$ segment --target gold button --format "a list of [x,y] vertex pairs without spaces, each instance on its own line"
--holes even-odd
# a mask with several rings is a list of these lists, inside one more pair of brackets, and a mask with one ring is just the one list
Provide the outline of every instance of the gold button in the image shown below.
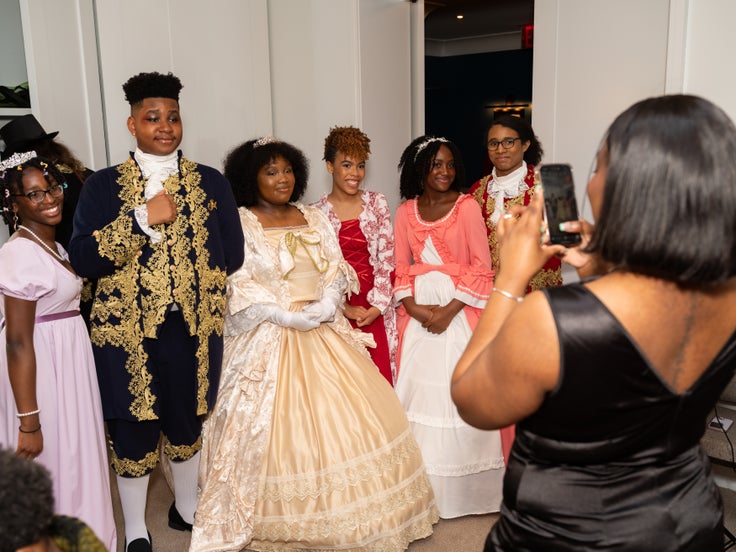
[[176,271],[176,265],[172,264],[170,266],[170,270],[172,271]]

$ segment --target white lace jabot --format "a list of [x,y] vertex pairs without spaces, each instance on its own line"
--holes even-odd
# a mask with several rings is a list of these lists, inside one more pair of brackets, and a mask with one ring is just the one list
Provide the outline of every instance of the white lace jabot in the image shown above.
[[[178,152],[175,151],[165,156],[159,156],[145,153],[137,147],[134,153],[134,157],[140,168],[143,177],[147,179],[144,192],[147,201],[163,190],[163,182],[170,176],[178,172]],[[143,231],[150,236],[153,243],[158,243],[162,238],[161,233],[149,227],[148,224],[147,206],[145,204],[137,207],[134,211],[137,222]]]
[[527,173],[527,165],[525,161],[522,161],[522,165],[510,174],[502,176],[497,176],[495,166],[493,169],[491,178],[488,183],[488,193],[494,200],[494,211],[491,216],[491,222],[495,225],[498,221],[504,210],[504,198],[513,198],[528,190],[529,188],[525,181]]

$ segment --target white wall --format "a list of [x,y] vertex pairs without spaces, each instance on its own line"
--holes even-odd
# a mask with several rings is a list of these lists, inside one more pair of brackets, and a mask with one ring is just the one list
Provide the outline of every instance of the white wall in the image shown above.
[[331,189],[331,181],[322,160],[324,141],[331,127],[349,125],[360,127],[371,139],[372,154],[369,161],[365,186],[386,194],[393,209],[398,205],[398,181],[396,167],[400,153],[411,140],[411,37],[409,32],[412,4],[402,0],[269,0],[269,16],[274,124],[274,134],[304,150],[311,163],[310,184],[304,198],[308,203]]
[[317,199],[328,187],[327,173],[322,160],[323,143],[330,127],[336,125],[361,125],[360,94],[359,22],[359,0],[269,0],[269,19],[271,58],[274,134],[304,151],[310,161],[310,184],[303,200],[307,202]]
[[721,107],[736,121],[736,71],[734,71],[734,51],[732,26],[736,18],[736,3],[732,0],[673,0],[673,4],[685,4],[679,11],[682,15],[687,30],[682,91],[706,97]]
[[106,166],[104,133],[96,48],[92,0],[20,0],[23,23],[23,31],[31,97],[32,111],[47,132],[59,131],[58,140],[66,145],[90,168],[97,169]]
[[568,162],[573,166],[579,204],[583,205],[584,191],[597,148],[605,130],[617,114],[639,99],[664,93],[668,40],[669,0],[655,0],[545,0],[535,2],[535,36],[533,70],[533,126],[544,147],[544,162]]
[[151,71],[172,72],[180,78],[184,87],[179,97],[185,134],[181,146],[185,155],[195,161],[221,169],[223,156],[234,146],[255,134],[269,134],[271,130],[271,108],[267,4],[266,0],[210,0],[205,4],[195,0],[105,0],[96,3],[97,13],[99,52],[110,164],[122,161],[136,145],[125,125],[130,111],[121,86],[130,77],[138,73]]
[[[407,31],[411,26],[412,10],[418,10],[417,6],[405,1],[387,0],[362,0],[360,12],[360,47],[362,128],[371,139],[371,154],[365,184],[366,188],[381,191],[386,195],[393,214],[400,201],[398,172],[397,167],[401,153],[416,135],[412,131],[412,60],[411,49],[412,35]],[[423,73],[424,62],[423,56],[418,59]],[[423,99],[424,87],[422,78],[420,93]]]
[[667,93],[689,93],[704,96],[719,105],[736,121],[736,72],[729,69],[733,66],[730,24],[736,19],[736,2],[728,0],[545,0],[535,2],[535,39],[533,83],[534,127],[545,148],[544,162],[570,162],[574,167],[579,203],[584,199],[584,190],[594,156],[605,129],[619,113],[638,100]]

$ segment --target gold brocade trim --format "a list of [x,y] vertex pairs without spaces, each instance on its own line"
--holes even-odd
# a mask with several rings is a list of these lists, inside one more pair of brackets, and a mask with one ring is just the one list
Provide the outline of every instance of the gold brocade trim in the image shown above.
[[[489,175],[482,178],[477,189],[473,192],[473,196],[480,205],[487,229],[488,242],[492,261],[492,267],[496,273],[500,270],[498,239],[496,232],[496,227],[491,221],[491,216],[495,209],[495,201],[491,195],[487,193],[487,186],[491,176]],[[537,290],[548,287],[562,285],[562,275],[561,268],[553,269],[544,268],[530,279],[528,290]],[[505,209],[514,206],[523,206],[526,192],[505,201]],[[530,200],[534,192],[533,188],[528,191]]]
[[73,169],[67,165],[62,163],[56,162],[54,165],[58,171],[64,174],[70,174],[75,173]]
[[529,286],[533,290],[537,290],[549,287],[560,286],[563,282],[561,271],[561,268],[555,270],[553,269],[546,269],[542,268],[531,280]]
[[116,167],[122,203],[116,220],[94,233],[100,255],[113,261],[118,269],[112,274],[99,279],[92,315],[92,342],[99,347],[110,345],[123,349],[128,355],[125,367],[131,378],[129,388],[132,398],[129,410],[137,420],[153,420],[158,418],[152,409],[157,397],[150,390],[151,376],[146,367],[147,357],[142,346],[143,338],[155,338],[157,329],[164,320],[169,305],[177,303],[191,335],[197,337],[197,415],[207,414],[209,355],[209,337],[213,334],[221,335],[224,322],[226,271],[210,267],[210,256],[207,246],[209,235],[206,224],[211,212],[217,209],[216,201],[207,201],[207,195],[201,187],[201,176],[194,162],[180,158],[179,173],[170,176],[162,185],[176,202],[179,215],[171,224],[153,226],[162,236],[162,241],[150,245],[151,253],[144,265],[139,262],[141,250],[148,242],[148,236],[133,234],[133,219],[128,213],[145,202],[145,182],[135,161],[129,159]]
[[193,445],[173,445],[167,440],[164,446],[164,453],[172,460],[186,461],[193,457],[202,447],[202,436],[200,435]]
[[[488,242],[492,260],[492,267],[495,272],[498,272],[500,267],[498,241],[496,233],[496,227],[491,220],[491,216],[495,209],[495,199],[489,194],[487,194],[487,185],[492,175],[487,175],[481,179],[478,188],[474,191],[473,196],[481,207],[483,216],[487,229]],[[523,207],[524,196],[524,192],[520,195],[505,202],[505,208],[518,205]]]
[[284,501],[288,502],[296,498],[302,500],[308,497],[315,498],[321,495],[330,494],[344,489],[375,477],[379,477],[385,472],[392,470],[394,466],[403,464],[411,458],[421,458],[421,452],[409,428],[405,433],[383,448],[373,453],[372,458],[362,457],[348,463],[343,463],[313,474],[302,474],[291,477],[267,477],[265,481],[260,484],[259,494],[264,500],[273,502]]
[[153,470],[158,462],[159,456],[158,447],[155,451],[149,452],[142,460],[133,460],[126,458],[119,458],[113,449],[111,449],[111,464],[113,469],[117,475],[124,476],[141,477]]
[[82,288],[80,299],[80,303],[85,303],[91,301],[93,298],[94,285],[92,281],[85,281]]
[[[255,518],[253,538],[248,546],[249,550],[267,551],[284,550],[283,543],[288,542],[307,543],[309,550],[334,550],[334,547],[321,549],[313,546],[335,542],[345,543],[352,536],[354,540],[349,549],[374,552],[393,552],[406,549],[410,542],[432,534],[432,526],[439,518],[429,481],[422,470],[418,475],[399,487],[382,494],[370,497],[353,505],[347,504],[340,507],[308,515]],[[391,529],[391,520],[413,511],[417,511],[416,516]],[[418,512],[417,505],[423,505],[425,509]]]

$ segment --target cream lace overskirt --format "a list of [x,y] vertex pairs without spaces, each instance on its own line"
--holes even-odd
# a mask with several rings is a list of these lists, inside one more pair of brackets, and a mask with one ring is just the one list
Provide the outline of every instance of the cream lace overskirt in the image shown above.
[[[438,516],[431,487],[422,464],[421,454],[394,391],[377,370],[360,341],[365,334],[352,329],[339,311],[334,321],[307,332],[276,326],[265,320],[248,331],[226,336],[222,378],[216,406],[206,425],[200,477],[201,493],[190,550],[203,551],[273,550],[339,550],[404,551],[411,541],[430,535]],[[315,266],[314,250],[308,244],[293,251],[294,266],[288,268],[286,292],[292,297],[308,298],[309,290],[319,290],[330,270],[321,273]],[[322,214],[314,220],[307,216],[311,229],[317,228],[326,242],[321,244],[322,257],[339,259],[339,246]],[[283,237],[261,232],[276,265],[284,242]],[[304,303],[296,300],[288,307],[298,311]],[[246,218],[244,226],[248,243],[248,226],[253,221]],[[253,286],[252,276],[242,285]],[[266,288],[279,284],[264,282]]]

